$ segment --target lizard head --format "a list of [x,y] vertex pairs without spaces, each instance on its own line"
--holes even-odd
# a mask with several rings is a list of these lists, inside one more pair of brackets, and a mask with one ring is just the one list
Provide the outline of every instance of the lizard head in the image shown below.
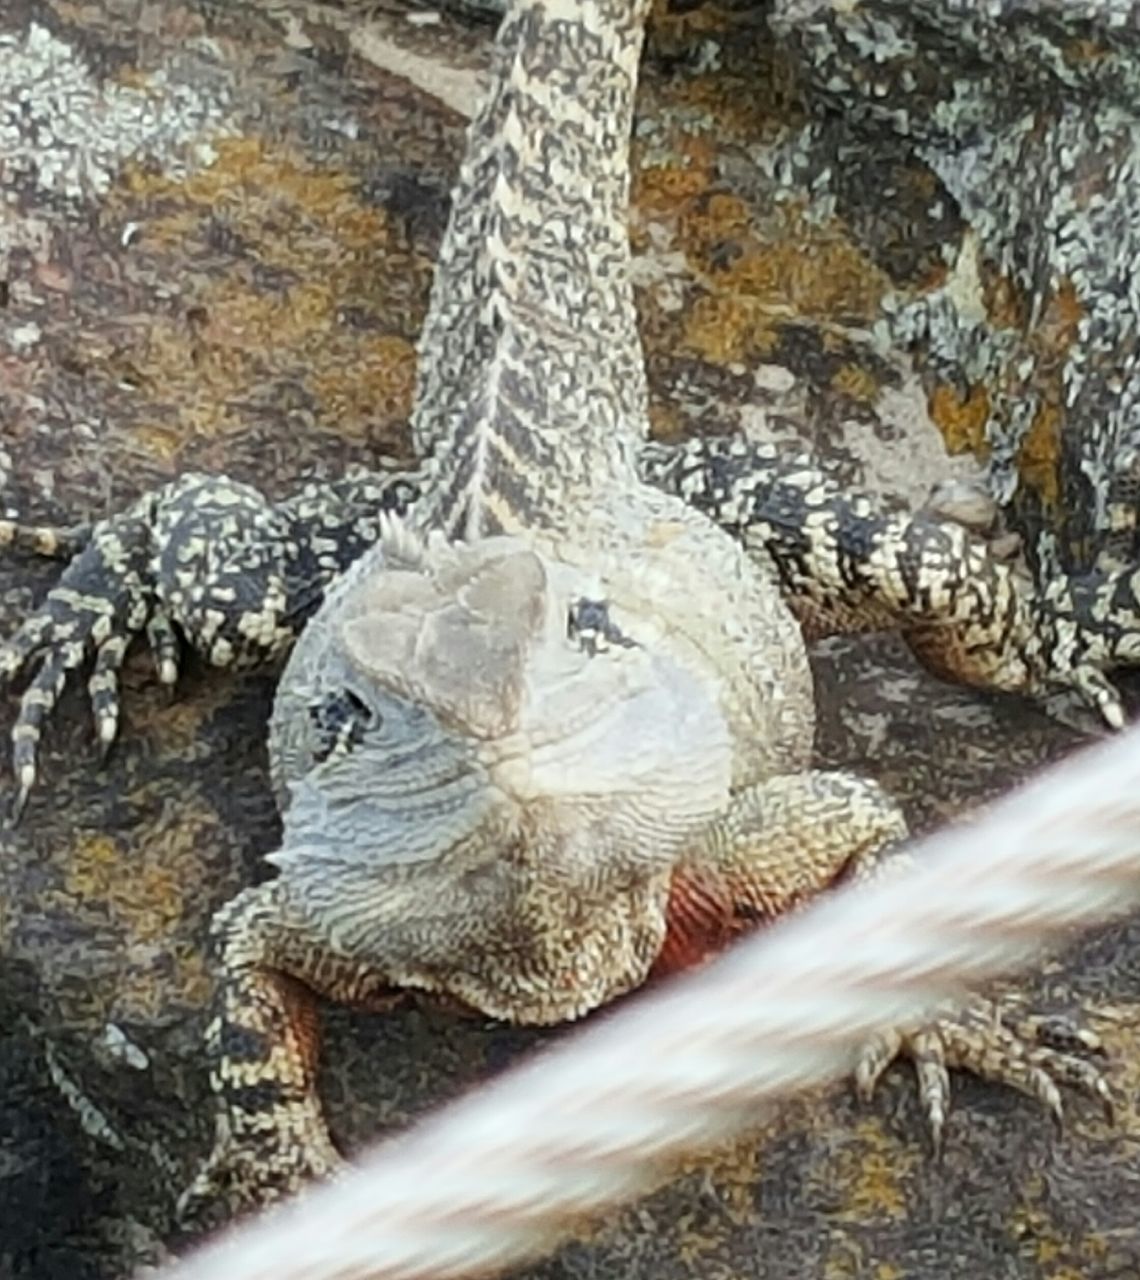
[[725,804],[730,770],[730,747],[725,721],[707,685],[672,657],[659,622],[607,600],[595,575],[538,551],[522,538],[498,537],[465,544],[419,541],[389,536],[383,563],[355,583],[331,640],[310,765],[291,783],[280,864],[315,858],[369,866],[378,874],[448,866],[462,876],[504,860],[541,862],[545,874],[565,875],[568,885],[667,867],[684,839]]

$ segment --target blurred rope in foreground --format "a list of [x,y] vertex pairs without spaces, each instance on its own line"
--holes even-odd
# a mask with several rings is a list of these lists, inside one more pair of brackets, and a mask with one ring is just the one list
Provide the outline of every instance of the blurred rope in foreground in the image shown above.
[[1133,732],[1053,769],[966,827],[922,842],[916,869],[882,883],[836,894],[796,918],[738,946],[714,965],[642,998],[371,1153],[351,1176],[287,1205],[163,1273],[161,1280],[401,1280],[488,1275],[546,1252],[578,1220],[650,1189],[667,1171],[668,1163],[745,1129],[765,1102],[844,1073],[870,1032],[920,1013],[976,981],[1016,968],[1071,927],[1117,916],[1140,897],[1140,733]]

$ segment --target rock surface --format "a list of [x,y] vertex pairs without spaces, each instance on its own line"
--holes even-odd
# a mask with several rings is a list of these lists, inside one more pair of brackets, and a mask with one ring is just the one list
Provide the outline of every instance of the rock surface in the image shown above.
[[[983,457],[1032,553],[1046,566],[1133,555],[1130,388],[1134,370],[1132,128],[1140,69],[1132,7],[980,5],[969,22],[961,4],[792,4],[662,11],[652,32],[637,129],[633,242],[657,433],[741,429],[809,445],[852,482],[913,504],[939,479],[973,480]],[[0,505],[35,519],[96,517],[187,468],[222,470],[281,494],[300,479],[403,452],[417,336],[470,102],[485,64],[491,26],[472,18],[399,7],[174,0],[13,0],[0,15]],[[128,669],[123,738],[103,768],[93,759],[82,700],[70,698],[48,740],[41,786],[18,829],[0,828],[0,1274],[118,1278],[177,1242],[173,1200],[208,1143],[210,1118],[199,1046],[210,980],[204,933],[212,909],[256,876],[277,835],[262,746],[273,677],[190,672],[172,703],[158,691],[143,654]],[[1140,1113],[1140,952],[1135,923],[1105,931],[1038,969],[1028,988],[1051,1008],[1089,1001],[1115,1054],[1121,1116],[1112,1130],[1077,1100],[1060,1141],[1035,1106],[972,1082],[960,1082],[942,1165],[927,1160],[910,1079],[893,1072],[874,1109],[856,1108],[844,1086],[782,1107],[763,1131],[700,1163],[652,1199],[611,1219],[529,1272],[530,1276],[921,1278],[951,1274],[1102,1280],[1140,1270],[1135,1204]],[[819,646],[820,759],[878,776],[924,830],[989,797],[1082,740],[1026,705],[946,688],[923,675],[889,637]],[[353,1149],[548,1039],[414,1007],[381,1018],[331,1011],[323,1084],[337,1135]],[[52,565],[0,561],[0,629],[7,632],[54,578]]]
[[[1140,5],[1092,0],[1028,5],[1020,0],[841,3],[777,0],[772,26],[798,53],[812,88],[813,148],[880,155],[892,147],[932,178],[929,199],[915,205],[908,237],[941,239],[940,262],[919,289],[897,291],[880,323],[885,341],[917,351],[933,415],[949,446],[987,456],[994,493],[1011,509],[1042,572],[1134,563],[1137,558],[1137,500],[1140,495],[1140,298],[1135,267],[1140,255]],[[857,226],[840,180],[820,193],[850,225]],[[883,239],[870,228],[862,237],[869,252]],[[947,216],[958,225],[946,236]]]

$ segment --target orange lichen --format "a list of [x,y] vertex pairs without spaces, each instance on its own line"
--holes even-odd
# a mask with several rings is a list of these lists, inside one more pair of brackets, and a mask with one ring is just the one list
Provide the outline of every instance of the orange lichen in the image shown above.
[[949,278],[949,269],[944,262],[933,262],[920,278],[915,282],[919,292],[927,292],[944,286]]
[[889,283],[886,276],[847,237],[840,226],[821,227],[793,214],[764,241],[757,234],[738,241],[739,256],[721,270],[697,257],[695,265],[712,271],[716,286],[726,292],[745,295],[798,318],[870,322],[877,315]]
[[904,1183],[921,1157],[914,1147],[901,1147],[886,1135],[881,1120],[876,1117],[858,1121],[853,1134],[853,1140],[839,1147],[835,1156],[835,1185],[843,1190],[844,1204],[836,1215],[839,1220],[862,1223],[877,1219],[904,1221],[909,1211]]
[[149,797],[140,792],[131,798],[140,803],[138,830],[116,836],[94,831],[79,831],[61,859],[62,878],[57,888],[45,892],[43,905],[114,940],[114,954],[121,959],[113,983],[92,983],[89,1012],[104,1016],[124,1016],[150,1020],[168,1010],[172,999],[193,1007],[206,995],[207,973],[200,946],[176,940],[204,927],[212,904],[213,879],[203,860],[219,845],[218,815],[190,796],[174,802],[167,797],[156,812]]
[[748,300],[726,295],[706,295],[698,299],[688,314],[684,337],[685,344],[694,352],[718,364],[738,362],[752,349],[758,326],[758,308]]
[[833,1229],[829,1232],[828,1249],[823,1266],[823,1280],[857,1280],[865,1274],[866,1268],[865,1249],[860,1241],[843,1232]]
[[983,288],[983,299],[988,318],[993,326],[998,329],[1019,329],[1024,327],[1027,315],[1027,309],[1024,298],[1015,282],[1008,277],[994,273],[985,280]]
[[1019,475],[1040,497],[1049,506],[1056,502],[1059,492],[1060,440],[1061,411],[1056,404],[1047,399],[1038,409],[1018,451],[1017,468]]
[[736,1142],[705,1166],[716,1182],[720,1207],[735,1224],[744,1225],[753,1221],[755,1208],[755,1189],[762,1173],[761,1149],[753,1135]]
[[712,129],[720,140],[730,135],[752,141],[783,125],[800,123],[806,114],[800,66],[791,50],[762,36],[748,7],[720,4],[682,5],[671,11],[665,4],[656,3],[648,32],[648,44],[657,56],[688,55],[711,36],[723,53],[716,69],[697,74],[673,77],[656,87],[669,106],[702,112],[714,125]]
[[133,427],[131,433],[133,440],[150,457],[165,463],[174,463],[178,456],[181,443],[181,432],[177,426],[162,422],[146,422]]
[[122,927],[133,942],[154,942],[167,936],[188,912],[200,913],[200,884],[196,877],[186,874],[187,843],[206,822],[206,816],[180,812],[176,823],[172,813],[155,823],[151,840],[140,855],[138,849],[129,855],[111,836],[94,832],[81,832],[74,841],[64,877],[64,890],[85,910],[93,910]]
[[114,77],[114,81],[120,88],[133,90],[159,103],[162,99],[162,93],[153,86],[153,78],[151,73],[143,68],[132,66],[124,66],[117,71]]
[[1043,1206],[1048,1200],[1040,1178],[1034,1177],[1027,1182],[1022,1200],[1015,1208],[1009,1224],[1010,1233],[1016,1242],[1019,1254],[1035,1263],[1046,1280],[1082,1280],[1091,1273],[1091,1267],[1100,1275],[1111,1253],[1108,1243],[1102,1236],[1094,1232],[1078,1237],[1067,1227],[1053,1221]]
[[990,394],[982,384],[972,385],[964,401],[950,384],[939,383],[929,397],[928,406],[931,417],[941,433],[948,453],[955,455],[969,452],[980,458],[988,456],[989,446],[985,433],[991,410]]
[[411,411],[416,375],[416,353],[411,343],[395,335],[380,335],[367,342],[354,344],[354,363],[348,367],[344,361],[334,361],[333,369],[314,369],[307,379],[307,385],[313,390],[328,412],[351,429],[352,424],[365,422],[376,412],[389,419],[405,419]]
[[[647,168],[641,173],[635,194],[642,228],[649,221],[683,253],[690,276],[701,288],[694,298],[690,293],[682,310],[642,326],[657,338],[663,338],[721,366],[772,356],[788,323],[815,322],[821,327],[871,323],[880,313],[882,300],[890,285],[887,275],[854,242],[838,218],[822,224],[808,216],[803,202],[788,200],[759,214],[742,195],[712,184],[713,165],[693,136],[684,148],[678,140],[674,146],[688,161]],[[835,389],[863,402],[873,399],[878,389],[872,375],[851,369],[839,374]]]
[[1059,355],[1064,355],[1077,339],[1080,321],[1085,311],[1072,281],[1066,277],[1049,294],[1043,309],[1038,331],[1034,336],[1036,346],[1047,349]]
[[1103,1042],[1107,1058],[1114,1063],[1114,1092],[1116,1099],[1113,1132],[1128,1137],[1133,1143],[1140,1138],[1140,1003],[1133,1001],[1122,1002],[1098,1007],[1096,1030]]
[[1106,56],[1107,51],[1104,46],[1089,38],[1072,38],[1061,46],[1062,56],[1071,64],[1077,65],[1100,60]]
[[734,195],[721,191],[714,191],[689,202],[681,212],[678,221],[678,234],[690,258],[699,262],[708,263],[711,254],[727,242],[734,242],[749,232],[751,214],[745,201]]
[[[171,414],[146,435],[160,457],[170,457],[187,435],[211,437],[245,427],[251,386],[305,388],[318,417],[333,423],[340,435],[363,436],[378,421],[396,424],[407,416],[415,374],[411,341],[421,322],[429,265],[409,256],[402,237],[391,237],[386,213],[361,199],[354,175],[313,164],[284,147],[247,137],[221,140],[213,165],[178,179],[139,168],[130,169],[112,200],[144,229],[139,248],[189,245],[191,266],[181,284],[180,307],[148,315],[139,339],[138,379],[144,390]],[[423,275],[423,289],[408,289],[409,267]],[[359,315],[365,323],[346,323],[345,315]]]
[[855,401],[866,404],[873,403],[877,397],[879,389],[878,382],[868,370],[856,364],[844,363],[831,378],[830,383],[833,390]]
[[[1017,455],[1018,474],[1046,506],[1056,503],[1060,490],[1060,441],[1063,418],[1063,387],[1061,371],[1068,353],[1077,339],[1084,308],[1073,282],[1065,277],[1045,297],[1036,326],[1025,335],[1025,347],[1033,358],[1029,377],[1020,375],[1018,362],[1012,360],[1001,381],[1001,389],[1008,398],[1034,397],[1040,403]],[[951,453],[970,451],[984,458],[988,448],[984,436],[991,409],[989,396],[983,387],[975,386],[963,402],[949,386],[939,385],[930,398],[930,411]],[[992,275],[986,280],[985,297],[988,315],[994,326],[1024,331],[1029,310],[1018,287],[1005,276]]]
[[731,12],[716,4],[701,4],[676,10],[668,0],[654,0],[648,20],[649,38],[657,40],[673,39],[680,48],[688,45],[694,35],[722,32],[731,24]]
[[639,207],[647,211],[666,212],[675,209],[678,203],[706,191],[711,177],[706,169],[676,165],[653,165],[640,170],[634,181],[634,200]]
[[122,864],[122,852],[109,836],[98,833],[81,833],[73,846],[71,862],[68,867],[64,882],[66,890],[85,903],[103,898],[113,886]]
[[[126,189],[134,194],[159,200],[166,198],[179,205],[204,206],[218,213],[248,214],[250,200],[263,199],[274,206],[274,212],[293,220],[299,211],[315,222],[334,227],[349,247],[368,247],[378,238],[385,238],[386,218],[382,211],[357,202],[357,179],[345,172],[321,167],[286,148],[254,136],[220,139],[216,144],[216,159],[212,164],[181,178],[136,168],[125,175]],[[272,251],[273,242],[267,240],[265,248]]]
[[[145,735],[155,749],[190,762],[209,754],[210,748],[202,733],[203,727],[232,701],[236,676],[231,672],[211,671],[209,678],[193,689],[193,696],[170,698],[148,686],[148,695],[132,697],[130,731],[135,735]],[[145,670],[148,658],[139,654],[139,665]]]
[[674,404],[652,398],[648,410],[651,433],[654,438],[671,443],[679,440],[684,436],[686,424],[682,415]]
[[752,141],[771,136],[779,129],[789,124],[799,124],[805,116],[801,86],[794,63],[785,55],[767,58],[765,67],[757,67],[755,75],[746,79],[723,74],[686,79],[671,96],[678,105],[705,112],[711,119],[715,119],[717,132],[722,138],[725,134]]
[[941,181],[933,171],[924,165],[912,163],[893,167],[891,176],[901,186],[908,188],[922,200],[932,201],[938,198],[943,188]]

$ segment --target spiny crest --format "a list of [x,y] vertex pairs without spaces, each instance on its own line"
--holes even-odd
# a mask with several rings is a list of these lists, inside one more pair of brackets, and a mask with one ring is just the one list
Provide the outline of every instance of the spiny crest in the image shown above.
[[377,543],[385,565],[393,569],[420,570],[426,567],[432,555],[446,545],[446,539],[442,531],[434,528],[426,531],[416,528],[405,516],[384,510],[378,517],[379,535]]

